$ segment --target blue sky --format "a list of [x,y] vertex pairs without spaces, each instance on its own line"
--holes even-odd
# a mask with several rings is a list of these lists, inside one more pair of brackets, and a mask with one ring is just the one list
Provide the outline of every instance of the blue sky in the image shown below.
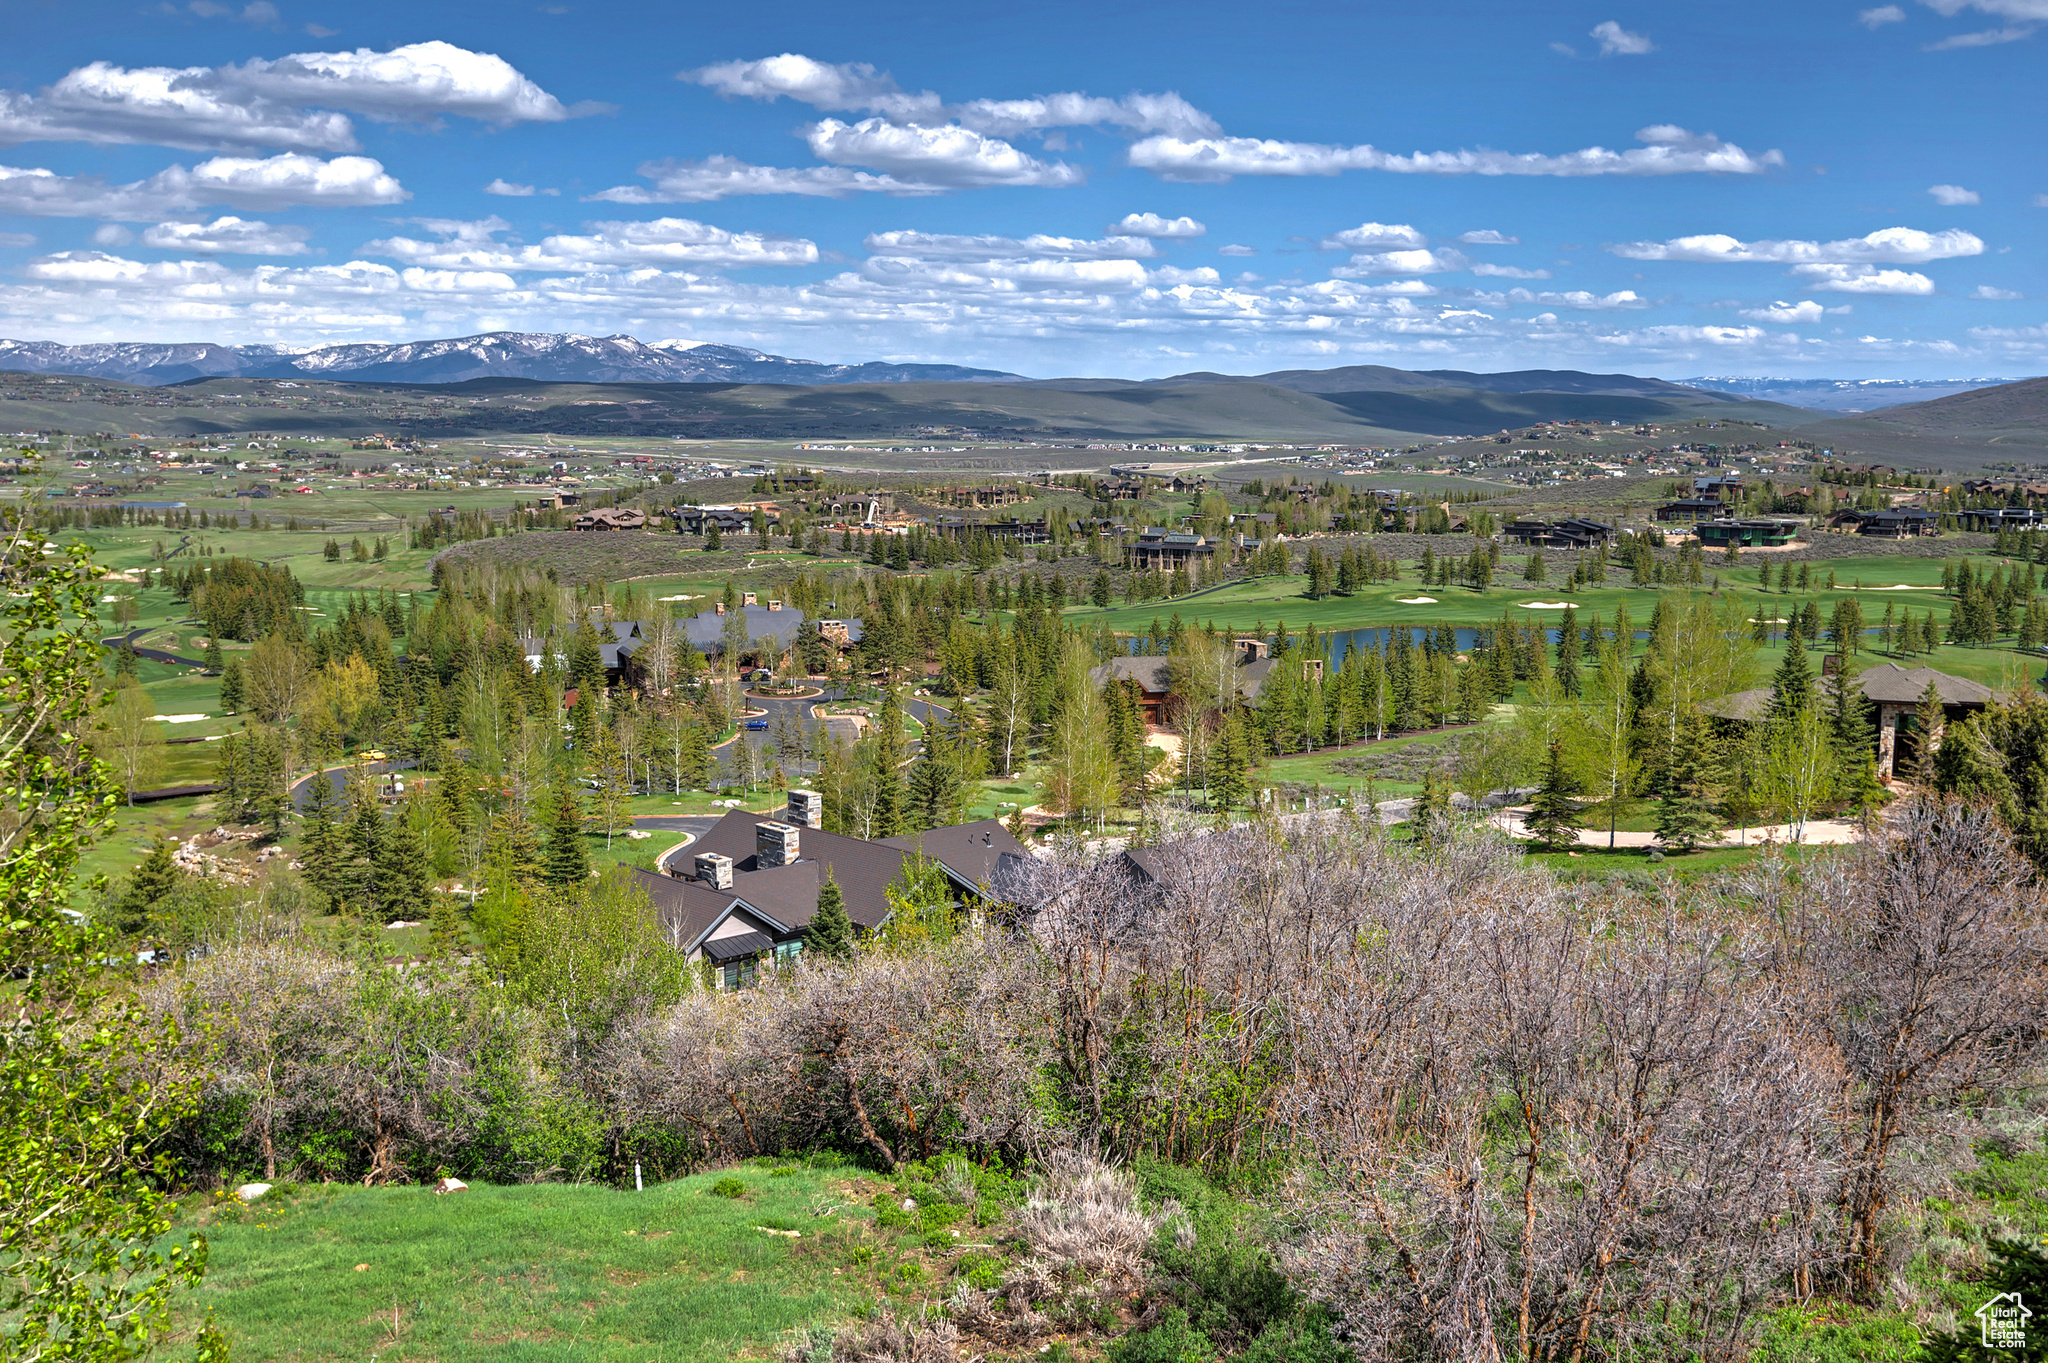
[[1563,367],[1666,375],[2019,376],[2047,371],[2048,0],[1903,0],[1898,4],[1541,5],[1053,4],[973,12],[915,4],[710,6],[352,0],[12,0],[0,13],[0,337],[68,342],[138,340],[311,345],[522,329],[718,342],[825,360],[938,360],[1032,373],[1133,376],[1368,363],[1417,368]]

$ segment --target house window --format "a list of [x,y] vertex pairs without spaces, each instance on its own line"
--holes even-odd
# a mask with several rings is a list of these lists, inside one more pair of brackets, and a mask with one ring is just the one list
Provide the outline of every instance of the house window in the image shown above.
[[729,991],[754,987],[758,982],[758,957],[747,957],[722,966],[721,988]]
[[772,953],[774,964],[778,967],[785,967],[795,962],[802,951],[802,940],[793,940],[774,947]]

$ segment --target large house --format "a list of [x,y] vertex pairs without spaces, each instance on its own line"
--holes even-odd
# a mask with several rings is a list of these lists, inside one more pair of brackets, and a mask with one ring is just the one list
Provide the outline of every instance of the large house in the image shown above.
[[[633,655],[646,641],[641,621],[609,621],[595,624],[604,667],[609,677],[616,677]],[[548,651],[552,650],[558,659],[566,661],[574,626],[547,636],[523,636],[519,642],[530,672],[540,672]]]
[[1617,533],[1613,525],[1584,518],[1568,518],[1554,523],[1539,521],[1517,521],[1506,526],[1502,533],[1506,538],[1534,546],[1579,549],[1589,549],[1605,543]]
[[606,508],[580,514],[572,522],[573,529],[580,531],[640,530],[647,526],[648,518],[645,512],[637,509]]
[[1839,513],[1834,521],[1842,521],[1844,517],[1852,517],[1857,534],[1868,537],[1893,538],[1916,537],[1936,533],[1939,517],[1931,511],[1913,508],[1896,508],[1882,510]]
[[1129,550],[1131,567],[1142,570],[1171,570],[1177,568],[1191,569],[1203,560],[1214,555],[1217,545],[1200,535],[1149,527],[1141,529]]
[[888,887],[899,880],[909,859],[919,855],[939,866],[961,904],[994,899],[1006,877],[1005,862],[1021,862],[1029,853],[997,820],[991,819],[874,841],[822,831],[822,799],[815,792],[791,790],[781,818],[734,810],[672,857],[663,874],[634,869],[631,874],[652,900],[662,936],[692,963],[707,963],[717,987],[732,989],[752,985],[763,965],[788,961],[800,953],[827,875],[837,884],[855,928],[872,933],[891,916]]
[[1793,544],[1799,526],[1795,522],[1761,519],[1700,521],[1695,528],[1696,537],[1702,546],[1724,548],[1731,545],[1742,547],[1779,546]]
[[[1170,692],[1170,659],[1159,655],[1119,656],[1091,670],[1089,679],[1098,688],[1110,681],[1137,683],[1141,713],[1148,724],[1163,725],[1166,721],[1165,708]],[[1274,664],[1266,641],[1241,637],[1233,641],[1232,657],[1236,694],[1246,704],[1255,703]]]
[[[1880,776],[1889,779],[1894,775],[1899,720],[1915,713],[1929,685],[1933,685],[1944,714],[1943,726],[1984,709],[1997,698],[1997,693],[1975,681],[1926,667],[1908,668],[1892,663],[1879,663],[1856,675],[1851,684],[1869,706],[1875,707],[1877,726],[1877,765]],[[1716,718],[1748,725],[1767,719],[1773,695],[1772,687],[1759,687],[1723,696],[1702,707]],[[1832,678],[1816,679],[1817,692],[1830,697],[1836,681]],[[1920,736],[1922,742],[1931,742],[1930,751],[1939,748],[1941,731]]]
[[1994,533],[2004,529],[2033,529],[2048,522],[2048,512],[2028,508],[1993,507],[1960,510],[1954,513],[1958,525],[1966,530]]
[[1698,522],[1732,517],[1735,509],[1732,503],[1704,497],[1690,497],[1660,505],[1653,514],[1655,519],[1661,522]]

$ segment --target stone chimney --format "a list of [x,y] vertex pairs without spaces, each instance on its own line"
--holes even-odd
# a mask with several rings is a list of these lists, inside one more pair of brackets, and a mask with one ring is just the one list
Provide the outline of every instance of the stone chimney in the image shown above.
[[696,879],[713,889],[728,890],[732,887],[733,862],[730,857],[715,853],[698,853],[694,860]]
[[793,788],[787,792],[787,807],[784,822],[797,827],[822,830],[823,808],[822,795],[814,791]]
[[757,870],[794,864],[800,857],[800,832],[798,828],[786,823],[764,822],[756,825],[757,845],[756,858]]

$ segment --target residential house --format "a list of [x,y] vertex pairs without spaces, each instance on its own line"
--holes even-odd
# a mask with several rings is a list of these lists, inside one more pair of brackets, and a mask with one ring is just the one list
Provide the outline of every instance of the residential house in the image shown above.
[[996,899],[1010,874],[1009,862],[1020,865],[1029,852],[995,819],[873,841],[822,831],[822,801],[813,791],[791,790],[779,817],[733,810],[673,857],[662,873],[633,869],[630,874],[651,899],[661,936],[692,963],[705,963],[718,988],[747,988],[764,967],[795,958],[816,913],[819,890],[828,874],[839,887],[849,916],[860,931],[881,929],[892,913],[887,888],[902,876],[906,861],[919,854],[940,867],[962,906]]
[[1131,567],[1143,570],[1170,570],[1178,568],[1192,569],[1216,552],[1216,544],[1202,536],[1158,527],[1148,527],[1141,530],[1129,549]]
[[1741,547],[1777,546],[1793,544],[1799,527],[1796,522],[1759,519],[1734,520],[1730,519],[1698,523],[1694,531],[1702,546],[1724,548],[1732,544]]
[[608,531],[645,529],[649,521],[645,512],[635,509],[605,508],[578,515],[572,523],[574,529],[580,531]]
[[1607,542],[1617,534],[1614,526],[1584,518],[1568,518],[1554,523],[1535,521],[1517,521],[1506,526],[1503,531],[1505,537],[1531,546],[1582,549],[1589,549]]

